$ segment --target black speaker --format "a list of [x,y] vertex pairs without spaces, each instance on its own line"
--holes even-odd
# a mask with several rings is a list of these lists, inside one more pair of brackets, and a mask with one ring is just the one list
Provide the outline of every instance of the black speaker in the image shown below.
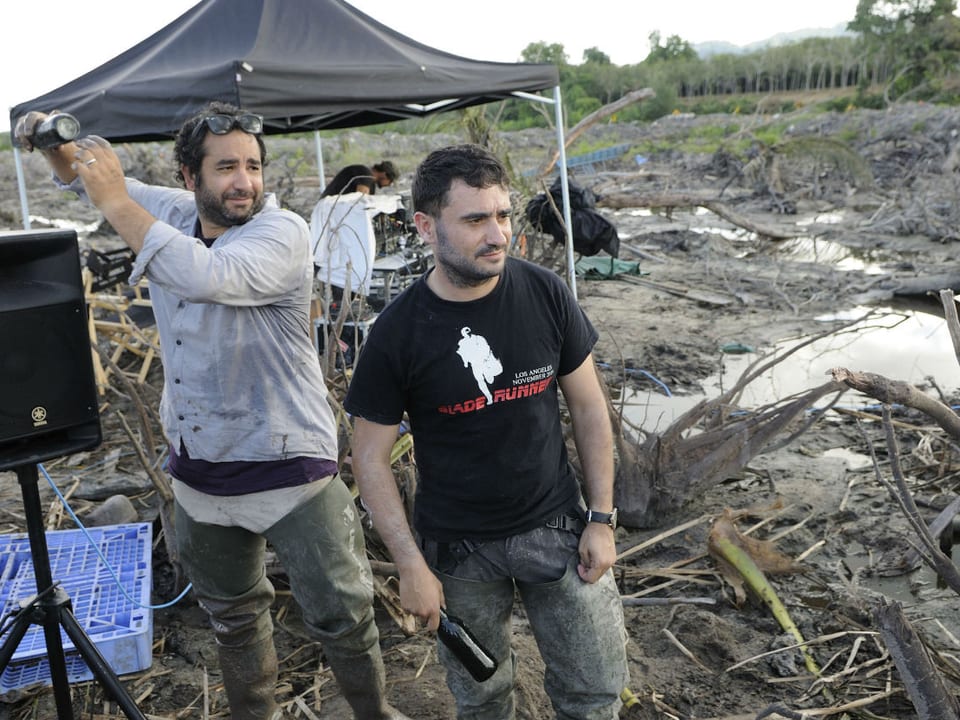
[[31,464],[93,447],[102,441],[77,237],[74,230],[41,230],[0,233],[0,471]]

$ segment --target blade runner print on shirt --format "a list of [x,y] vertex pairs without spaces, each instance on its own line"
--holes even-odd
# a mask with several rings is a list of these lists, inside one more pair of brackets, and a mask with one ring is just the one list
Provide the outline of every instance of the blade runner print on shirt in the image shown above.
[[470,367],[480,389],[488,403],[492,403],[492,396],[488,386],[503,370],[501,362],[493,353],[486,339],[478,335],[472,335],[469,327],[464,327],[461,331],[461,339],[458,344],[457,353],[463,361],[464,367]]
[[472,334],[470,327],[463,327],[456,351],[463,363],[463,367],[470,369],[482,396],[443,406],[438,409],[440,413],[453,415],[478,411],[490,404],[520,399],[541,393],[549,386],[553,379],[553,366],[549,365],[531,370],[520,370],[515,372],[511,387],[491,390],[490,386],[503,372],[503,367],[484,336]]

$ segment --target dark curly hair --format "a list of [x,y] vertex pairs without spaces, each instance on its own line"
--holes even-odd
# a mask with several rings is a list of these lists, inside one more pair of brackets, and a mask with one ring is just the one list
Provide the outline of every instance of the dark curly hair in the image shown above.
[[508,171],[498,158],[483,147],[473,144],[464,144],[438,149],[429,154],[416,170],[412,185],[412,197],[414,209],[436,218],[440,217],[441,212],[448,202],[447,194],[454,179],[459,179],[469,186],[480,189],[497,186],[509,189],[510,183]]
[[[209,131],[205,125],[198,130],[198,126],[202,124],[207,116],[215,114],[225,114],[236,118],[248,112],[230,103],[219,101],[213,101],[183,123],[175,139],[174,154],[176,164],[175,177],[181,184],[185,185],[185,179],[181,167],[186,166],[194,176],[198,176],[205,155],[203,146],[203,142]],[[266,148],[262,135],[255,135],[260,151],[262,167],[266,167],[268,163]]]
[[384,160],[381,162],[373,165],[372,169],[379,172],[382,172],[389,181],[391,183],[395,182],[399,175],[395,165],[389,160]]

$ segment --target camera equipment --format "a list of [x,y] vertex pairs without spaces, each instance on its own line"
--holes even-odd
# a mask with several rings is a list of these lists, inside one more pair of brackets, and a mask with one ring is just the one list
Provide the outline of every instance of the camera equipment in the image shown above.
[[53,582],[39,492],[37,462],[94,447],[102,442],[77,238],[74,230],[0,232],[0,378],[0,470],[14,469],[20,482],[37,591],[13,618],[0,650],[0,672],[6,669],[31,624],[43,626],[58,719],[73,720],[71,696],[60,628],[64,630],[92,672],[131,720],[146,720],[104,658],[77,620],[68,594]]
[[131,249],[125,248],[103,251],[90,248],[86,255],[86,266],[93,276],[90,290],[95,293],[101,292],[125,281],[126,277],[130,275],[135,258],[135,255]]
[[80,125],[78,121],[73,115],[66,113],[55,113],[50,115],[37,125],[30,140],[34,147],[40,149],[46,149],[58,146],[75,139],[80,134]]

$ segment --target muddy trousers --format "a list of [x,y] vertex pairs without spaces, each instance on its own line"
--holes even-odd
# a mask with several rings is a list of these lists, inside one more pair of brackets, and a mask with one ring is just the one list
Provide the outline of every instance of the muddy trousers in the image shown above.
[[[510,644],[513,603],[518,592],[545,665],[545,688],[559,720],[616,720],[621,706],[620,693],[628,684],[625,633],[621,600],[611,571],[595,584],[582,582],[577,572],[577,535],[564,531],[543,528],[505,540],[485,543],[452,571],[456,576],[438,572],[449,613],[463,620],[500,663],[496,673],[487,681],[478,684],[443,645],[438,643],[438,653],[446,669],[448,686],[456,699],[459,720],[515,720],[515,658]],[[543,582],[544,569],[557,579]]]
[[181,561],[199,602],[209,615],[217,642],[223,680],[233,720],[272,720],[277,710],[275,691],[278,671],[270,611],[275,591],[265,572],[264,551],[268,540],[283,565],[311,636],[323,646],[324,652],[344,695],[358,718],[390,718],[392,711],[384,700],[385,677],[374,616],[372,578],[364,547],[363,533],[351,494],[339,478],[335,478],[321,492],[260,535],[244,529],[195,522],[178,503],[176,509],[177,538]]

